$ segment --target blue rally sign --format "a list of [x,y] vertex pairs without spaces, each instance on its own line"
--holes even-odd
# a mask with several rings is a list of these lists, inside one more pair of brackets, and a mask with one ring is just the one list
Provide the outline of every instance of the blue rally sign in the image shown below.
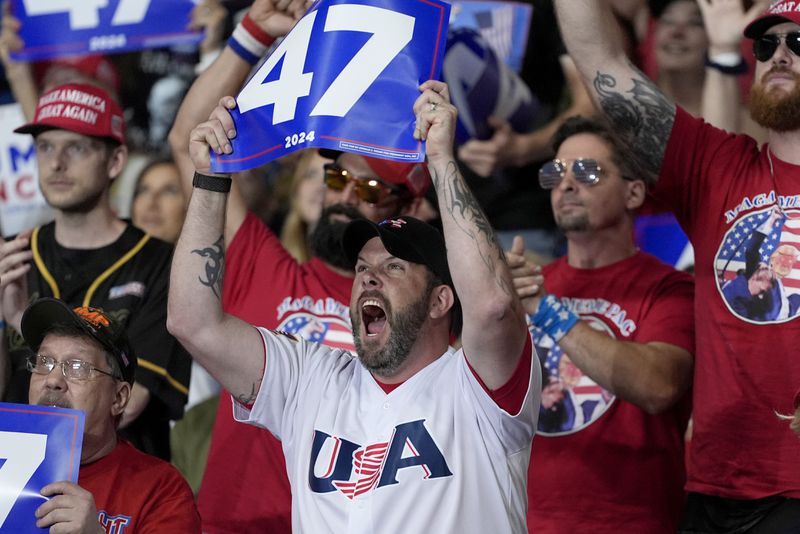
[[202,32],[187,30],[191,11],[196,2],[192,0],[12,0],[12,13],[21,21],[20,36],[25,44],[24,49],[13,55],[14,59],[31,61],[67,55],[117,53],[127,51],[189,43],[198,43],[202,38]]
[[233,154],[216,156],[212,151],[212,169],[216,172],[233,172],[253,168],[302,148],[315,147],[328,148],[399,161],[424,161],[424,145],[413,138],[415,117],[412,108],[422,82],[439,78],[449,15],[449,4],[438,0],[319,0],[297,24],[249,81],[237,97],[237,108],[231,112],[238,134],[232,141]]
[[77,410],[20,404],[0,403],[0,531],[18,534],[43,533],[48,530],[36,528],[34,511],[47,500],[39,491],[49,483],[66,480],[77,484],[81,456],[84,421],[84,412]]

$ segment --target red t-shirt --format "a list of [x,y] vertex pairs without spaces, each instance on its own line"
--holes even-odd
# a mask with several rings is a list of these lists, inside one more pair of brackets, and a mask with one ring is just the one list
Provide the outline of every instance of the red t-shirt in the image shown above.
[[201,533],[200,520],[191,489],[177,470],[168,463],[139,451],[127,442],[121,440],[110,454],[92,463],[80,467],[78,484],[93,495],[98,513],[99,520],[107,534],[114,534]]
[[[223,293],[223,306],[227,312],[255,325],[289,332],[326,345],[354,350],[348,307],[353,279],[335,273],[315,258],[301,265],[285,250],[276,236],[252,214],[248,215],[226,251],[226,269]],[[232,402],[227,392],[222,392],[212,437],[208,460],[197,502],[203,521],[203,531],[209,534],[252,534],[291,532],[291,495],[281,443],[267,431],[235,422],[232,416]]]
[[[709,126],[678,109],[655,193],[657,199],[673,211],[695,248],[697,343],[693,393],[693,430],[688,469],[687,490],[736,499],[755,499],[777,494],[800,499],[800,441],[775,413],[791,413],[794,393],[800,383],[800,361],[796,357],[800,328],[797,316],[800,286],[797,258],[789,258],[790,272],[774,280],[772,287],[751,297],[745,273],[759,263],[768,264],[777,247],[788,244],[799,245],[800,224],[800,168],[772,157],[773,174],[766,145],[760,151],[755,141],[746,136],[730,134]],[[786,215],[769,231],[762,230],[776,202],[782,206]]]
[[[635,532],[675,533],[684,501],[683,485],[685,481],[683,436],[689,417],[688,395],[672,408],[658,415],[651,415],[606,391],[573,365],[551,338],[534,328],[533,333],[543,370],[543,392],[537,434],[533,442],[528,488],[528,527],[538,534],[569,532],[589,532],[595,534],[628,532],[635,524]],[[562,258],[544,268],[545,290],[559,297],[590,326],[616,339],[641,343],[665,342],[693,352],[694,338],[692,306],[693,286],[691,276],[674,270],[648,254],[640,252],[627,259],[598,269],[579,269],[572,267]]]

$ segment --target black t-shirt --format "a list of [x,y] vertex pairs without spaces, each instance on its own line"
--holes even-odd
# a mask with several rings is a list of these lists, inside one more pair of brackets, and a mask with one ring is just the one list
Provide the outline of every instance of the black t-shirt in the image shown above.
[[[161,457],[169,457],[168,420],[181,418],[187,397],[191,362],[190,356],[166,329],[167,293],[172,246],[150,236],[130,224],[114,243],[97,249],[67,249],[55,241],[55,223],[50,223],[37,229],[31,238],[31,248],[34,253],[33,267],[27,275],[28,289],[31,301],[41,297],[56,297],[74,306],[84,305],[101,308],[124,325],[138,361],[136,380],[152,394],[150,404],[133,425],[121,432],[143,450]],[[25,358],[31,352],[19,333],[10,328],[7,333],[12,365],[12,382],[6,399],[13,402],[27,402],[29,374],[25,369]]]

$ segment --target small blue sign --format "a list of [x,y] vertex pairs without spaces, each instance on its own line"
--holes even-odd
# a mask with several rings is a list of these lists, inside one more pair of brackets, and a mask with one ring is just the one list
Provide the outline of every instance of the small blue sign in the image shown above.
[[297,24],[248,82],[237,97],[237,108],[231,112],[238,134],[232,141],[233,153],[219,156],[212,153],[212,171],[233,172],[257,167],[299,149],[311,147],[327,148],[398,161],[424,161],[424,144],[413,139],[415,124],[413,104],[420,93],[418,87],[426,80],[439,78],[444,49],[450,6],[439,0],[319,0]]
[[68,55],[105,54],[199,42],[203,39],[202,32],[187,30],[191,11],[195,4],[194,0],[11,0],[12,12],[21,22],[20,36],[25,44],[24,49],[14,54],[13,59],[31,61]]
[[34,511],[48,499],[39,493],[43,487],[51,483],[64,480],[77,483],[81,456],[84,421],[84,412],[77,410],[21,404],[0,403],[0,531],[18,534],[40,534],[48,530],[36,528]]

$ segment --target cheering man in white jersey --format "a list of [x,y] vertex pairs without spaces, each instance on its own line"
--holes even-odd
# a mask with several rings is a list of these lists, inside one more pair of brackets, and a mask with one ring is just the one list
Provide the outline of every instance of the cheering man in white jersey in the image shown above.
[[[219,107],[191,133],[190,153],[198,173],[187,217],[173,262],[168,327],[237,400],[235,408],[238,419],[267,428],[281,440],[293,491],[292,522],[297,532],[526,532],[526,473],[537,416],[541,381],[539,365],[532,364],[532,347],[521,306],[512,286],[508,268],[483,213],[458,172],[452,153],[456,112],[444,83],[428,80],[414,106],[418,138],[427,140],[428,161],[441,208],[445,238],[430,226],[406,216],[375,223],[355,220],[345,232],[344,249],[356,264],[350,307],[358,356],[252,326],[223,312],[217,295],[222,265],[212,265],[196,251],[216,245],[223,231],[228,176],[209,176],[209,149],[224,152],[234,125],[226,109]],[[452,311],[458,300],[463,310],[463,349],[455,352],[447,345],[460,316]],[[470,266],[450,273],[448,263]]]

